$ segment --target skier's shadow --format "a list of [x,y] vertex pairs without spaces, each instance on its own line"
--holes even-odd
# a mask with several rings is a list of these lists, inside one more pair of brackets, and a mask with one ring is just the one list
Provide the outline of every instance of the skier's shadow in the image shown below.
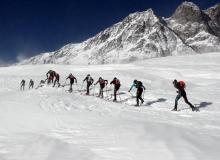
[[165,102],[167,99],[163,98],[159,98],[159,99],[147,102],[145,105],[146,106],[150,106],[155,103]]
[[199,109],[202,108],[209,107],[207,106],[214,104],[211,102],[200,102],[200,104],[195,104],[195,107]]

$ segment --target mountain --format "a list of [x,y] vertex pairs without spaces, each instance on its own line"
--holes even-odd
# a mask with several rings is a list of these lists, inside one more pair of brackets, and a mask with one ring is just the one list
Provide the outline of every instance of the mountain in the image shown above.
[[123,21],[116,24],[99,33],[95,36],[81,43],[75,44],[69,44],[54,52],[46,53],[30,58],[18,64],[46,64],[50,63],[61,64],[94,64],[117,63],[126,63],[138,60],[166,56],[179,55],[208,52],[216,51],[220,51],[220,44],[219,9],[219,5],[210,8],[203,12],[198,6],[191,2],[183,2],[176,10],[170,18],[162,18],[157,16],[151,8],[146,11],[133,13],[126,17]]
[[[219,45],[220,43],[220,28],[217,22],[220,19],[215,16],[219,14],[219,9],[218,12],[214,9],[214,11],[211,11],[213,9],[206,9],[209,11],[202,11],[198,6],[191,2],[183,2],[176,10],[172,16],[170,18],[166,19],[166,21],[168,25],[178,36],[182,38],[185,43],[189,46],[190,46],[197,52],[201,52],[201,53],[213,51],[219,51],[220,49]],[[216,7],[220,5],[216,5]],[[206,14],[209,13],[210,12],[210,14]]]

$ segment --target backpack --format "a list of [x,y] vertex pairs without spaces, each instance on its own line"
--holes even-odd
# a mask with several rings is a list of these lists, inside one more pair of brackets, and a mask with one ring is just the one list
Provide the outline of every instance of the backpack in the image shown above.
[[143,85],[141,81],[137,81],[137,85],[136,86],[137,88],[141,88]]
[[120,82],[117,78],[115,81],[116,86],[117,85],[121,84],[120,83]]
[[182,89],[184,89],[186,86],[185,82],[183,81],[179,81],[179,87]]
[[88,77],[88,82],[91,83],[93,82],[93,78],[92,77]]

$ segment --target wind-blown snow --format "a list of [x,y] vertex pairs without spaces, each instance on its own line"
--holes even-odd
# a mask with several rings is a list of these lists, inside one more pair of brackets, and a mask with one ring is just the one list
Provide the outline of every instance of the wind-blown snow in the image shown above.
[[[17,66],[0,68],[0,160],[6,160],[108,160],[165,160],[218,160],[220,155],[219,151],[220,131],[220,90],[220,53],[212,53],[202,55],[170,57],[147,60],[132,64],[77,66],[69,65]],[[37,90],[31,90],[19,91],[19,84],[22,79],[29,80],[31,77],[37,84],[40,80],[45,78],[45,73],[50,69],[56,70],[61,76],[61,80],[63,84],[66,77],[71,71],[78,78],[79,84],[73,88],[80,87],[82,80],[88,72],[96,79],[100,76],[110,81],[115,75],[122,81],[121,95],[121,99],[129,98],[131,96],[127,92],[134,78],[142,81],[147,89],[145,95],[145,104],[138,109],[130,105],[135,103],[135,99],[130,99],[122,104],[103,100],[93,96],[85,96],[75,92],[71,94],[64,91],[69,87],[61,88],[53,88],[49,86],[41,88]],[[188,99],[199,108],[201,112],[193,112],[181,101],[179,105],[180,112],[171,112],[176,94],[175,90],[172,85],[172,80],[175,78],[186,81],[187,87]],[[98,88],[94,91],[97,92]]]

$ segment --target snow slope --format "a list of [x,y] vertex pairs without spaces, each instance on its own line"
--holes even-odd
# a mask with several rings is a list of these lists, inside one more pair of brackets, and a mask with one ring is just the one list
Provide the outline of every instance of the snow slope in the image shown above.
[[[130,64],[78,66],[68,65],[19,66],[0,68],[0,160],[7,160],[107,160],[159,160],[163,159],[170,160],[218,160],[220,155],[219,151],[220,145],[220,99],[220,82],[220,53],[211,53],[202,55],[171,57],[152,59]],[[28,80],[32,77],[36,83],[45,78],[45,74],[49,69],[53,69],[60,73],[62,84],[65,80],[65,76],[71,72],[78,77],[79,85],[73,88],[80,88],[82,80],[88,72],[96,79],[100,76],[109,80],[116,76],[121,79],[122,85],[120,92],[122,100],[131,97],[127,92],[130,85],[134,78],[142,80],[147,89],[145,96],[145,104],[139,108],[132,107],[135,103],[135,99],[129,99],[123,103],[115,103],[103,100],[93,96],[84,96],[79,93],[75,92],[71,94],[64,91],[69,87],[61,88],[53,88],[50,86],[44,87],[37,90],[31,90],[19,91],[19,84],[22,79]],[[199,108],[201,112],[193,112],[181,101],[179,105],[180,112],[171,112],[176,94],[175,90],[172,85],[172,80],[175,78],[185,80],[187,84],[187,91],[189,100]],[[97,92],[98,88],[94,91]]]

